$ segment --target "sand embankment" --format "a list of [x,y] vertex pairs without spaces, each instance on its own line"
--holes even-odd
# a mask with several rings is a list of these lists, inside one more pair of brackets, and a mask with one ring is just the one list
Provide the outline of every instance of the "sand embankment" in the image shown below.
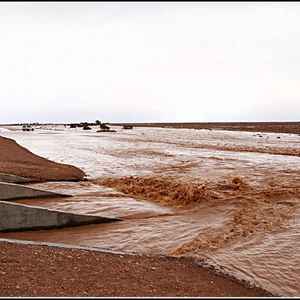
[[27,178],[49,181],[79,181],[84,180],[85,173],[80,169],[70,165],[57,163],[36,155],[25,148],[16,143],[14,140],[0,136],[0,173],[4,173],[11,174]]

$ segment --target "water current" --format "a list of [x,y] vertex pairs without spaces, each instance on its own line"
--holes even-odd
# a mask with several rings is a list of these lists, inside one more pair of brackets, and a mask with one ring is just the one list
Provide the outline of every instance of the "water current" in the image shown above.
[[1,233],[0,237],[24,240],[50,242],[106,248],[136,252],[199,257],[208,259],[222,270],[281,296],[293,297],[299,296],[300,256],[299,252],[300,244],[300,184],[300,136],[291,134],[263,133],[142,127],[125,130],[118,126],[112,127],[117,132],[96,132],[99,128],[93,127],[90,131],[56,125],[38,127],[32,132],[22,132],[19,126],[11,130],[2,130],[0,134],[15,140],[21,145],[36,154],[57,162],[74,165],[85,171],[87,182],[57,182],[31,183],[32,187],[73,195],[73,197],[50,199],[19,200],[14,202],[63,211],[108,217],[122,217],[124,221],[53,230],[6,233]]

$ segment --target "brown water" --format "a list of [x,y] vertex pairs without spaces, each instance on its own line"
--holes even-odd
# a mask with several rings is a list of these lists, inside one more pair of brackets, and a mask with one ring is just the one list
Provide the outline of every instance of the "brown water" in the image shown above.
[[42,130],[26,137],[18,131],[1,134],[12,138],[35,153],[56,161],[72,164],[84,169],[90,181],[81,183],[58,182],[30,184],[34,187],[74,195],[70,198],[22,200],[14,202],[76,213],[125,218],[122,222],[109,223],[54,230],[0,234],[5,238],[64,243],[138,252],[168,254],[201,257],[206,257],[221,269],[282,296],[299,296],[300,290],[298,286],[300,259],[298,251],[300,244],[300,200],[300,161],[299,154],[300,137],[296,135],[280,134],[265,134],[196,130],[135,128],[131,131],[123,131],[117,127],[117,133],[100,134],[55,128],[55,135],[50,135],[51,130]]

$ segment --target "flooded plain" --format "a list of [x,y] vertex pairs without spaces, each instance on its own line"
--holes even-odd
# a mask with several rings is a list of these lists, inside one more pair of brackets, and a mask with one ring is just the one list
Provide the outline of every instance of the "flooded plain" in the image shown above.
[[74,195],[68,198],[23,200],[14,201],[19,203],[75,213],[123,218],[124,221],[55,230],[7,233],[1,233],[0,237],[26,240],[50,242],[106,248],[136,252],[190,256],[208,259],[222,270],[282,296],[294,297],[300,294],[298,282],[300,274],[300,219],[300,136],[295,134],[161,128],[138,127],[131,130],[125,130],[118,126],[112,127],[117,132],[97,132],[96,126],[89,131],[65,126],[50,125],[37,128],[32,132],[22,132],[21,127],[0,131],[2,136],[11,138],[35,154],[57,162],[73,165],[82,169],[86,174],[86,182],[56,182],[34,183],[29,186]]

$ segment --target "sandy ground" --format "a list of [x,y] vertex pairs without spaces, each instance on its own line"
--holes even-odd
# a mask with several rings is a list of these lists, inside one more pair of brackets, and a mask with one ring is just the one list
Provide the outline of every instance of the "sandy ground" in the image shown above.
[[300,134],[300,122],[222,122],[214,122],[206,123],[199,122],[195,123],[128,123],[124,124],[116,123],[111,123],[111,125],[120,125],[122,126],[127,125],[131,125],[134,127],[159,127],[182,128],[188,128],[200,130],[202,129],[215,130],[243,131],[254,132],[268,132],[279,133]]
[[46,159],[38,156],[32,153],[25,148],[19,145],[13,140],[8,138],[0,137],[0,173],[4,173],[11,174],[27,178],[49,181],[63,180],[64,181],[78,181],[83,180],[85,175],[83,171],[73,166],[53,162]]
[[[268,292],[218,272],[210,267],[204,267],[203,264],[193,258],[141,255],[121,254],[82,249],[57,247],[46,245],[15,243],[0,240],[0,297],[267,297],[274,296]],[[13,174],[29,178],[47,180],[82,180],[84,176],[83,172],[77,168],[68,165],[58,164],[37,156],[28,151],[10,139],[0,137],[0,172]]]

